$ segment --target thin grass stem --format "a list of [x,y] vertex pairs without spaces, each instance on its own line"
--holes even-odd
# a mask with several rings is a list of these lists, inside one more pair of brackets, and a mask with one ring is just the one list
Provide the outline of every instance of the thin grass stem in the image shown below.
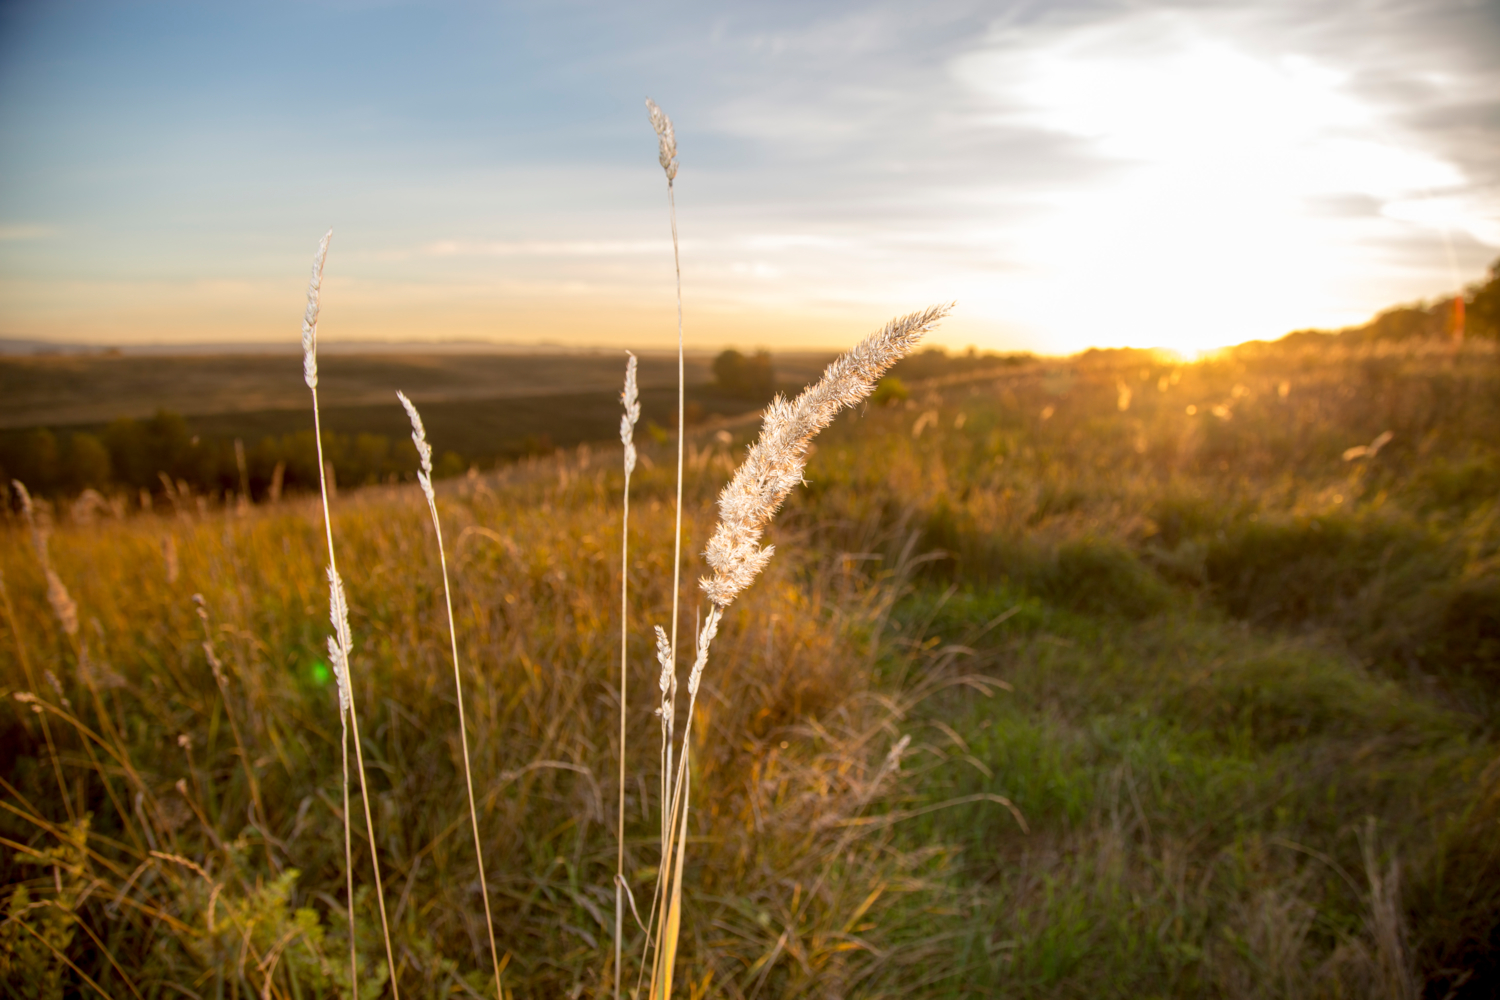
[[462,687],[450,586],[440,520],[438,514],[432,482],[431,448],[426,439],[424,427],[416,407],[404,393],[398,392],[398,397],[407,411],[413,427],[412,437],[418,451],[422,467],[418,478],[428,505],[437,540],[443,579],[445,603],[453,666],[467,797],[489,942],[498,1000],[504,1000],[494,927],[484,866],[473,784]]
[[624,478],[622,494],[621,623],[620,646],[619,751],[619,778],[617,820],[617,870],[615,880],[615,910],[613,975],[615,1000],[620,1000],[621,992],[624,889],[624,838],[627,730],[628,618],[628,550],[630,478],[637,458],[633,442],[633,430],[640,413],[637,385],[637,358],[628,352],[629,356],[622,396],[624,411],[621,420]]
[[[350,671],[351,644],[342,585],[337,569],[331,522],[327,469],[322,446],[320,415],[317,390],[316,335],[323,267],[332,230],[322,238],[314,259],[303,326],[304,378],[312,394],[315,428],[315,441],[320,479],[320,491],[329,561],[331,608],[337,637],[338,657],[334,666],[340,677],[342,710],[348,712],[348,735],[352,735],[383,934],[389,969],[393,998],[399,1000],[399,988],[380,875],[377,841],[374,832]],[[349,903],[351,954],[351,989],[357,998],[358,993],[351,874]],[[346,748],[344,777],[346,870],[352,872],[352,846],[349,830],[347,754]]]

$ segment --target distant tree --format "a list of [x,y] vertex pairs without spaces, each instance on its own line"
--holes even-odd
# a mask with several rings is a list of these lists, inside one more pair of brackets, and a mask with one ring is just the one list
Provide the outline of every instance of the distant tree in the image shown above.
[[712,367],[716,384],[720,390],[732,396],[759,401],[768,400],[774,395],[776,386],[774,370],[769,352],[762,350],[748,357],[733,349],[729,349],[722,352],[715,360]]
[[1413,306],[1400,306],[1381,312],[1363,328],[1363,337],[1374,340],[1398,341],[1438,336],[1444,332],[1441,307],[1435,311]]
[[1466,305],[1466,323],[1468,335],[1500,339],[1500,257],[1490,266],[1488,281],[1470,287]]
[[59,451],[56,437],[50,430],[39,428],[25,434],[15,461],[16,468],[14,474],[34,492],[40,494],[52,492],[58,487]]
[[111,482],[111,461],[109,451],[97,436],[83,432],[75,432],[70,436],[61,477],[63,486],[70,491],[80,491],[86,488],[104,489]]
[[110,423],[103,432],[103,443],[109,454],[113,473],[117,481],[136,489],[153,489],[157,486],[155,471],[150,468],[144,430],[138,422],[129,418],[120,418]]

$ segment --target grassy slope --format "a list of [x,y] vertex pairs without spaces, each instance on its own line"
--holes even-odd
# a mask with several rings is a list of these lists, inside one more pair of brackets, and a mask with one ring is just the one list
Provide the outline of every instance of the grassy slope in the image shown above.
[[[698,798],[685,969],[700,994],[757,995],[1393,995],[1403,968],[1487,996],[1497,921],[1495,644],[1497,371],[1494,355],[1263,353],[1176,368],[1126,354],[1005,373],[839,421],[774,533],[779,555],[724,626],[695,733]],[[99,933],[144,995],[261,989],[257,960],[277,955],[271,986],[284,996],[326,995],[345,973],[335,717],[320,649],[325,631],[319,521],[312,507],[290,505],[246,518],[152,519],[57,529],[51,550],[84,622],[74,644],[54,624],[27,536],[13,525],[0,556],[14,613],[0,658],[4,686],[45,698],[74,812],[92,812],[94,857],[53,874],[11,847],[3,872],[38,899],[61,898],[89,930],[33,909],[26,919],[116,993],[120,975],[85,945]],[[508,985],[519,995],[598,994],[610,909],[618,472],[592,461],[532,462],[503,479],[459,484],[440,498],[455,553],[461,654],[473,672],[471,724]],[[357,687],[404,988],[415,996],[484,988],[482,927],[465,838],[435,553],[412,492],[369,490],[342,499],[335,520],[355,617]],[[654,862],[656,723],[647,624],[666,620],[670,486],[660,453],[635,494],[632,774],[627,807],[634,892],[646,899]],[[15,760],[1,834],[35,851],[57,848],[67,816],[36,715],[11,698],[1,737]],[[700,547],[731,455],[712,445],[691,469],[689,551]],[[0,960],[57,966],[12,920],[0,934]],[[206,663],[192,594],[201,592],[226,676],[226,701]],[[1388,428],[1396,436],[1371,460],[1340,457]],[[380,951],[366,904],[359,946],[373,969]],[[62,695],[100,739],[87,744],[63,715]],[[207,877],[150,854],[155,849],[201,862]],[[166,580],[163,538],[178,551],[179,579]],[[255,776],[265,822],[251,822],[249,772]],[[1381,935],[1405,927],[1404,951]]]
[[[285,354],[148,356],[67,355],[0,358],[0,428],[91,426],[124,416],[144,419],[162,408],[190,416],[306,410],[306,390],[300,379],[300,356],[293,341]],[[578,393],[617,394],[624,351],[577,352],[568,354],[459,352],[331,354],[320,388],[331,408],[387,406],[398,387],[422,404]],[[814,375],[831,358],[827,352],[783,352],[775,357],[779,379],[799,384]],[[665,352],[646,352],[641,359],[641,385],[676,388],[676,357]],[[685,359],[689,383],[710,383],[712,356],[698,353]]]

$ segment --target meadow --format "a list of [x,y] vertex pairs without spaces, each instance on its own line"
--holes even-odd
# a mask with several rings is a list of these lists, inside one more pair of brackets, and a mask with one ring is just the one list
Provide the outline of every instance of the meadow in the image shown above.
[[[1245,346],[1192,363],[1126,350],[892,383],[819,437],[805,480],[769,532],[778,555],[725,617],[696,715],[679,993],[701,997],[1462,997],[1494,995],[1500,962],[1500,357],[1493,344],[1304,337]],[[39,502],[42,537],[13,509],[3,529],[3,743],[0,966],[8,996],[349,996],[336,697],[328,664],[322,509],[292,494],[278,502],[71,513]],[[611,996],[622,476],[619,449],[590,445],[439,484],[486,867],[506,992],[519,997]],[[355,824],[356,864],[378,852],[398,963],[389,970],[365,875],[355,904],[361,995],[460,996],[493,996],[477,872],[468,833],[438,557],[423,496],[410,484],[341,491],[332,512],[354,632],[355,686],[377,838],[372,846]],[[651,626],[670,617],[673,444],[646,442],[632,485],[625,869],[636,900],[649,900],[658,860],[660,758]],[[715,516],[712,502],[755,431],[747,422],[689,434],[684,551],[702,550]],[[636,982],[641,931],[628,921],[626,988]],[[682,583],[692,625],[697,558]]]
[[[138,500],[143,490],[164,502],[222,501],[226,493],[258,500],[320,488],[313,420],[294,354],[271,352],[259,354],[64,354],[0,358],[0,476],[21,479],[35,495],[73,499],[86,490]],[[439,474],[446,476],[601,439],[618,417],[620,362],[615,351],[531,352],[437,346],[429,353],[339,351],[322,388],[323,445],[343,487],[412,478],[406,416],[391,402],[395,386],[404,386],[417,400],[440,439]],[[718,383],[712,353],[693,352],[684,359],[689,424],[758,409],[776,387],[749,395]],[[645,429],[659,436],[676,423],[676,357],[649,351],[639,358]],[[823,369],[832,353],[791,351],[776,354],[774,379],[793,392]],[[164,492],[162,474],[174,485]]]

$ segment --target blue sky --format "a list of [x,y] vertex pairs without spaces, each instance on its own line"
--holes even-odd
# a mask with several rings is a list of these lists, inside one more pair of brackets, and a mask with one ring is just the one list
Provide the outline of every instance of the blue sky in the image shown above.
[[1492,2],[732,4],[97,3],[0,4],[0,336],[100,343],[296,339],[307,262],[322,230],[334,226],[324,314],[329,339],[488,339],[651,348],[675,339],[665,188],[642,99],[653,96],[676,121],[682,166],[677,185],[688,337],[697,346],[840,346],[894,313],[957,298],[947,344],[1059,352],[1095,345],[1198,347],[1357,321],[1393,302],[1437,295],[1478,277],[1500,251],[1500,8]]

